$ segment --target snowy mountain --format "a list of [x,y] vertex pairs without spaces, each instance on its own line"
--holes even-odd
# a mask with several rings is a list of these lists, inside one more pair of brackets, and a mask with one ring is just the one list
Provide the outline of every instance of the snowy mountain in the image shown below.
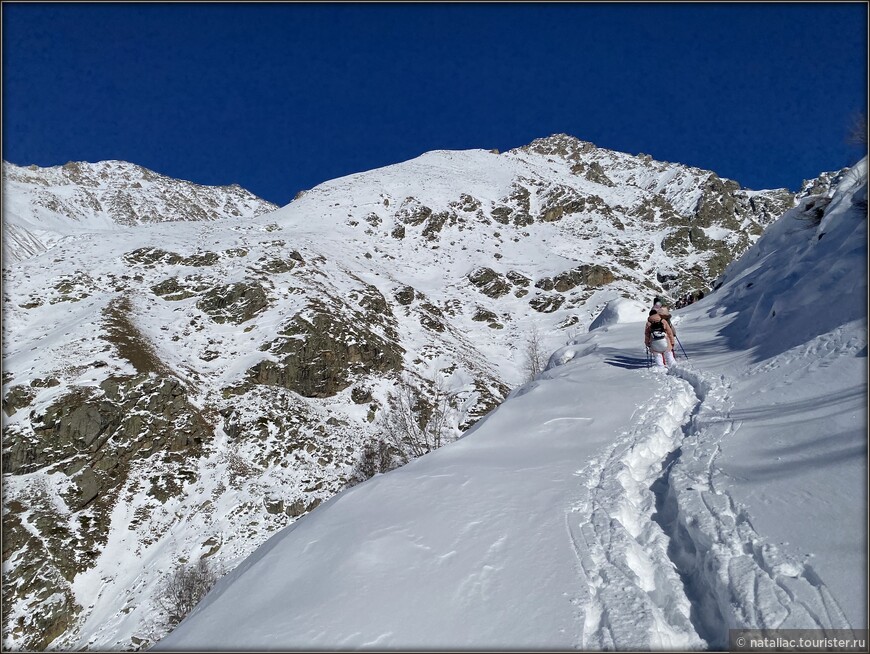
[[541,377],[515,390],[504,403],[455,443],[343,492],[267,541],[223,580],[157,649],[593,649],[621,650],[729,648],[728,628],[867,628],[866,454],[867,352],[867,159],[842,179],[831,197],[810,196],[778,220],[746,255],[726,271],[720,290],[675,314],[676,328],[687,355],[665,374],[648,368],[640,345],[645,305],[623,299],[612,299],[594,329],[555,352]]
[[[138,167],[114,162],[80,165],[88,183],[66,184],[62,168],[36,183],[19,167],[4,175],[5,225],[25,228],[38,242],[12,265],[4,261],[3,468],[4,476],[4,631],[9,648],[140,648],[163,636],[162,584],[179,564],[204,558],[230,571],[272,535],[331,498],[412,473],[416,462],[357,487],[370,474],[363,455],[399,411],[402,387],[411,388],[414,420],[425,421],[446,397],[444,440],[452,440],[479,422],[524,380],[528,346],[536,333],[548,353],[583,335],[600,311],[620,297],[647,302],[654,293],[677,297],[710,286],[796,198],[786,190],[750,191],[706,171],[611,151],[559,134],[507,153],[434,151],[411,161],[322,183],[281,209],[261,214],[266,205],[242,191],[212,196],[173,180],[148,188]],[[110,197],[143,191],[127,220],[107,211]],[[824,190],[800,201],[809,213],[830,201]],[[188,208],[201,202],[239,215],[222,217]],[[44,186],[67,203],[45,206]],[[150,220],[206,216],[213,220]],[[83,209],[94,196],[102,209]],[[392,451],[393,466],[404,452]]]
[[73,162],[50,168],[16,166],[3,162],[3,260],[5,266],[42,252],[63,237],[75,233],[117,229],[147,223],[186,220],[213,220],[232,217],[249,218],[278,208],[235,185],[224,187],[209,187],[169,178],[142,167],[119,161],[106,161],[95,163]]

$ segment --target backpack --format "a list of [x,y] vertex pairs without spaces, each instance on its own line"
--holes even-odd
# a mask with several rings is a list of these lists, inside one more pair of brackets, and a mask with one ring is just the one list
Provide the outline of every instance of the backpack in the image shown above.
[[650,322],[650,332],[652,340],[659,340],[663,339],[667,336],[664,324],[664,320],[658,320],[660,321]]

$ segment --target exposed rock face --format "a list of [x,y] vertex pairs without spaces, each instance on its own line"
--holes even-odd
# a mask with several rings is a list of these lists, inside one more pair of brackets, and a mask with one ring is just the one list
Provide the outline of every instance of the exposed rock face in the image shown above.
[[254,383],[280,386],[297,392],[306,397],[330,397],[350,386],[358,375],[375,372],[384,373],[401,369],[402,350],[361,325],[345,323],[326,312],[319,312],[308,318],[297,316],[279,333],[283,338],[268,344],[268,351],[279,357],[278,361],[263,361],[250,370],[250,378]]
[[502,200],[502,204],[498,205],[492,209],[491,213],[492,219],[501,224],[506,225],[513,223],[516,227],[522,227],[531,224],[533,220],[530,214],[530,201],[531,193],[527,187],[519,183],[513,183],[510,195]]
[[598,162],[594,162],[587,164],[580,162],[571,167],[571,172],[575,174],[582,175],[588,180],[602,185],[611,187],[615,185],[607,176],[600,164]]
[[493,312],[489,310],[482,308],[478,308],[472,318],[472,320],[478,321],[489,322],[497,322],[498,316]]
[[537,139],[527,146],[523,146],[520,150],[528,152],[532,152],[543,155],[559,157],[571,162],[578,162],[582,155],[591,153],[596,149],[593,143],[582,141],[576,138],[566,134],[557,134],[545,138]]
[[157,295],[168,301],[178,301],[197,296],[211,287],[210,281],[200,276],[187,276],[183,278],[174,277],[169,278],[151,287],[152,292]]
[[168,252],[159,248],[153,247],[144,247],[133,251],[125,255],[125,259],[131,264],[140,264],[144,266],[154,267],[157,264],[162,264],[175,265],[181,263],[183,258],[179,255],[173,252]]
[[614,281],[614,276],[606,267],[597,265],[584,265],[562,273],[556,276],[553,281],[555,290],[564,293],[574,288],[579,285],[584,285],[590,287],[601,287]]
[[416,226],[420,225],[426,221],[432,214],[432,210],[428,207],[420,203],[416,198],[408,197],[401,205],[399,209],[396,213],[396,218],[407,225]]
[[569,214],[579,213],[585,210],[587,200],[577,191],[568,187],[562,186],[557,186],[550,189],[545,195],[543,199],[539,220],[543,222],[551,222],[556,221]]
[[702,188],[702,194],[699,200],[694,213],[694,226],[707,227],[716,224],[735,229],[739,229],[737,203],[732,193],[740,189],[739,184],[730,180],[723,180],[715,175],[711,175]]
[[744,205],[748,204],[744,211],[744,215],[757,217],[757,220],[752,221],[748,228],[753,235],[760,235],[763,230],[762,226],[770,223],[794,206],[795,196],[784,188],[764,194],[754,195],[745,198],[739,195],[738,198]]
[[510,292],[512,286],[502,276],[490,268],[485,267],[481,267],[469,274],[468,279],[481,292],[493,298],[498,298]]
[[556,294],[556,295],[551,294],[549,295],[539,295],[532,298],[529,302],[530,306],[536,311],[543,313],[552,313],[561,307],[565,300],[564,296]]
[[269,304],[268,296],[262,285],[256,282],[248,281],[234,284],[215,287],[203,294],[197,303],[198,308],[209,315],[217,323],[221,324],[229,322],[235,324],[240,324],[252,319]]
[[411,304],[414,300],[416,296],[415,291],[411,286],[405,286],[395,293],[395,297],[397,302],[401,305],[406,306]]
[[[144,375],[106,380],[96,389],[75,389],[52,404],[40,415],[31,416],[30,429],[7,427],[4,431],[3,473],[9,475],[22,475],[41,469],[64,480],[65,491],[58,498],[13,487],[9,516],[4,517],[3,551],[8,563],[21,562],[4,575],[4,624],[21,634],[24,648],[41,651],[73,624],[82,608],[74,600],[71,587],[74,578],[94,565],[100,548],[106,545],[111,511],[131,482],[131,470],[140,462],[151,460],[169,467],[166,474],[153,476],[147,493],[162,502],[182,491],[184,483],[195,478],[196,458],[214,429],[188,400],[187,393],[178,379]],[[9,610],[32,592],[41,602],[41,610],[13,618]]]
[[20,409],[29,406],[36,395],[36,391],[29,386],[19,385],[11,387],[3,399],[2,407],[7,416],[11,416]]
[[531,281],[528,277],[518,272],[510,270],[506,273],[506,277],[516,286],[525,287],[529,285]]
[[442,229],[448,220],[456,221],[456,215],[445,211],[446,212],[433,213],[428,219],[422,233],[428,240],[435,240],[438,234]]
[[451,206],[467,213],[473,213],[479,210],[482,206],[480,201],[468,194],[462,193],[458,202],[451,203]]
[[845,168],[838,171],[832,172],[823,172],[816,178],[809,180],[804,180],[796,196],[798,200],[813,195],[829,195],[834,187],[840,182],[844,175],[849,169]]

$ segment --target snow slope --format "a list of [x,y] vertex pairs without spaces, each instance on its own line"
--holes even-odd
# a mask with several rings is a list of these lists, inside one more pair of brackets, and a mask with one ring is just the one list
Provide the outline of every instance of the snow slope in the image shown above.
[[675,314],[676,331],[689,357],[665,374],[647,368],[642,343],[643,310],[616,299],[593,329],[554,353],[540,378],[514,391],[508,400],[459,440],[408,465],[343,492],[270,539],[224,579],[157,649],[428,648],[559,648],[620,649],[725,647],[728,627],[867,627],[866,458],[866,159],[835,188],[818,226],[803,203],[780,219],[746,256],[726,271],[720,290]]

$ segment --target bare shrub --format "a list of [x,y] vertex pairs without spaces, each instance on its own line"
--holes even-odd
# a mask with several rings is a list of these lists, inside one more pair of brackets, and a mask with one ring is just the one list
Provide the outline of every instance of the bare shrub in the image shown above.
[[524,362],[525,382],[533,381],[545,368],[547,360],[543,347],[543,340],[536,326],[534,324],[526,340],[524,352],[525,358]]
[[167,614],[166,625],[170,630],[179,624],[184,618],[205,596],[215,584],[222,574],[211,564],[206,557],[195,563],[180,564],[169,576],[164,582],[160,590],[158,602]]
[[363,481],[372,477],[379,473],[384,473],[396,467],[395,452],[384,440],[376,439],[365,444],[362,450],[360,459],[357,465],[354,476],[358,480]]
[[222,458],[226,463],[229,476],[229,482],[232,487],[236,488],[247,479],[262,471],[246,458],[237,449],[227,449]]
[[383,431],[385,443],[394,450],[403,463],[423,455],[442,446],[449,432],[449,420],[452,407],[453,396],[446,391],[442,382],[430,382],[431,388],[426,395],[415,387],[408,375],[403,375],[399,380],[389,406],[382,415],[380,425]]

